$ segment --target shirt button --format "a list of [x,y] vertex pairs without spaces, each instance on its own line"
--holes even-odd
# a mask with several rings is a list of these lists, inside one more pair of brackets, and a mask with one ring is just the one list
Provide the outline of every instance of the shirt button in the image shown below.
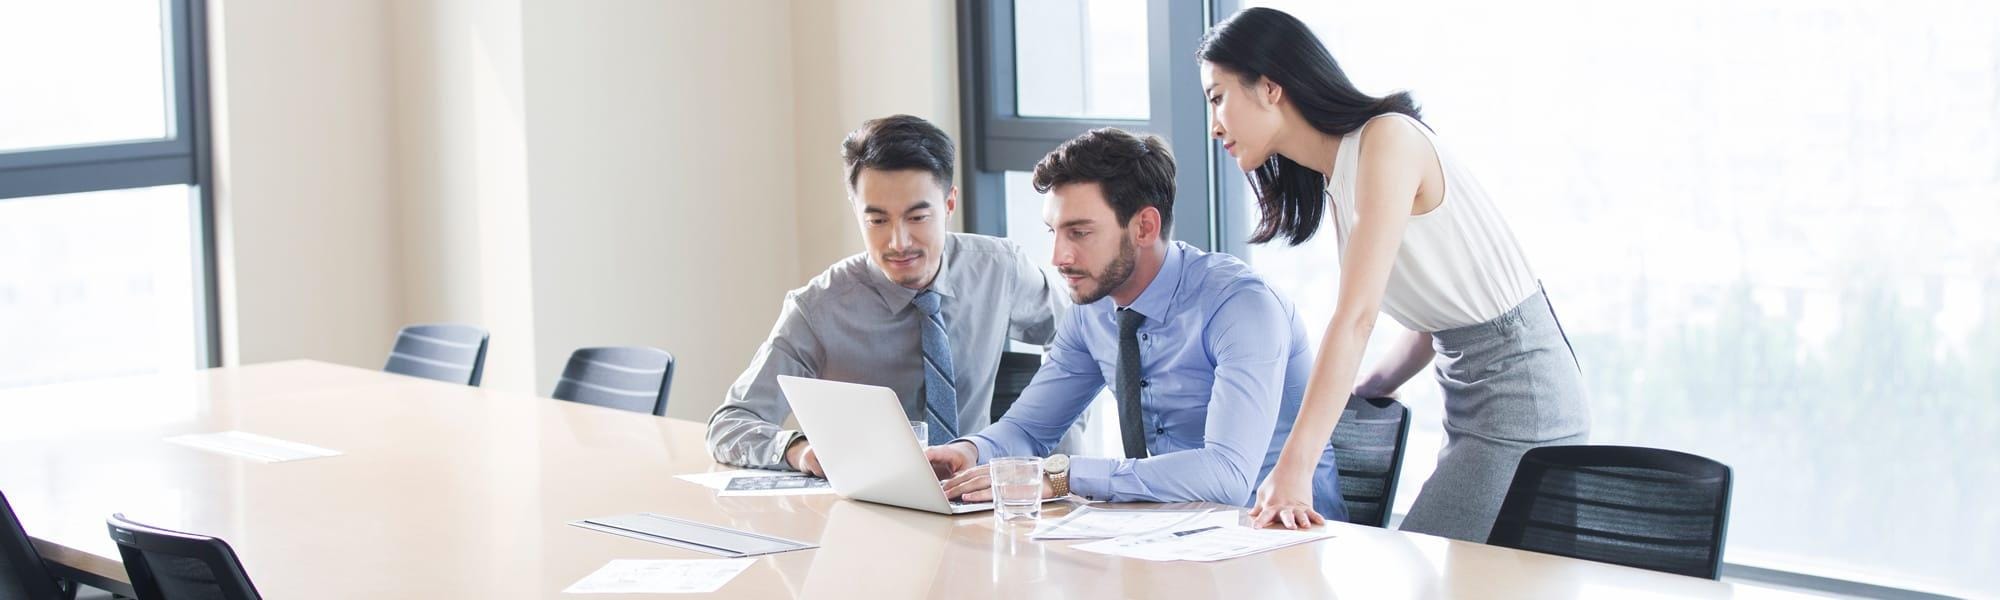
[[1155,432],[1157,434],[1164,434],[1164,428],[1157,428]]
[[1142,380],[1139,387],[1145,388],[1149,388],[1149,380]]

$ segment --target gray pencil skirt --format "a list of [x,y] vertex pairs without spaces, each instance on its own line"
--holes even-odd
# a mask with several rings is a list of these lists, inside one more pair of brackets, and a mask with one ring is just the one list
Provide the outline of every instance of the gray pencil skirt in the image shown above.
[[1446,441],[1435,471],[1423,485],[1400,529],[1485,543],[1522,454],[1536,446],[1586,443],[1590,421],[1585,391],[1576,357],[1544,292],[1538,291],[1513,309],[1485,323],[1433,333],[1435,374],[1443,389]]

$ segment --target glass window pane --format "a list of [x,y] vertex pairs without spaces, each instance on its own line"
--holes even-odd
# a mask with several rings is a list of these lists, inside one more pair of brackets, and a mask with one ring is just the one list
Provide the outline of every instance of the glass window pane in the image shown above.
[[162,3],[158,0],[0,0],[0,152],[31,148],[162,138],[170,136]]
[[0,388],[91,378],[195,368],[197,362],[195,267],[191,190],[186,186],[170,186],[0,200],[0,310],[0,372]]
[[[2000,485],[1991,455],[2000,437],[2000,369],[2000,227],[2000,32],[2000,4],[1972,2],[1809,4],[1771,0],[1705,4],[1697,12],[1618,7],[1580,0],[1549,0],[1501,5],[1472,0],[1384,3],[1293,1],[1271,3],[1311,24],[1355,82],[1371,93],[1410,88],[1451,150],[1493,194],[1548,288],[1579,355],[1592,396],[1593,442],[1667,447],[1713,457],[1736,469],[1727,557],[1732,562],[1952,594],[2000,588],[2000,511],[1991,510]],[[1251,260],[1323,327],[1335,288],[1337,252],[1324,239],[1298,249],[1254,248]],[[1436,400],[1421,400],[1413,433],[1438,428]],[[1438,443],[1412,439],[1410,463],[1431,463]],[[1420,488],[1422,474],[1405,472],[1401,507]],[[1422,374],[1408,389],[1431,398],[1437,386]]]
[[1149,110],[1147,11],[1144,0],[1018,0],[1015,5],[1015,42],[1018,115],[1025,116],[1083,118],[1147,119]]

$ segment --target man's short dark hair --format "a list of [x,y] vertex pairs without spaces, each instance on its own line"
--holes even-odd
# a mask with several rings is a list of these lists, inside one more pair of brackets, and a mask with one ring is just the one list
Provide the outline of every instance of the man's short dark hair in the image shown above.
[[857,183],[859,172],[864,168],[883,171],[920,170],[930,173],[942,188],[950,190],[954,171],[955,151],[952,141],[941,129],[921,118],[900,114],[867,121],[846,136],[841,147],[848,185],[851,191]]
[[1170,230],[1175,192],[1175,163],[1166,143],[1158,136],[1147,135],[1142,138],[1116,128],[1101,128],[1089,131],[1062,144],[1040,161],[1034,169],[1033,185],[1038,192],[1047,193],[1055,187],[1077,183],[1098,182],[1105,197],[1117,216],[1121,227],[1128,226],[1132,217],[1149,205],[1159,210],[1163,232]]

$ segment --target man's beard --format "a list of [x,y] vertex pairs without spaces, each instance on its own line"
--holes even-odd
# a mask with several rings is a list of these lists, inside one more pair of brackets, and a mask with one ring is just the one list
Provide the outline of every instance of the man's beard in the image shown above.
[[1080,289],[1072,288],[1072,298],[1075,304],[1080,306],[1093,303],[1107,296],[1130,279],[1136,269],[1136,246],[1128,236],[1121,239],[1119,255],[1099,273],[1092,274],[1070,269],[1059,269],[1064,275],[1081,274],[1086,276],[1085,281],[1098,283],[1097,287],[1086,296]]

